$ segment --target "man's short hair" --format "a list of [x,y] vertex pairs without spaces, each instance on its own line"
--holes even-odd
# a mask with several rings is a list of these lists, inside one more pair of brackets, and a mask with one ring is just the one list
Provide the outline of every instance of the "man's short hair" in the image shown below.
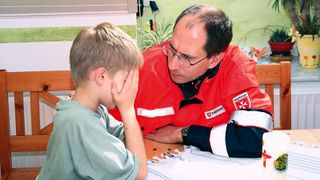
[[[205,30],[207,35],[206,43],[203,48],[206,51],[209,58],[222,52],[227,48],[231,41],[233,36],[232,27],[232,23],[228,16],[220,9],[216,7],[208,5],[204,5],[195,5],[191,6],[183,11],[177,18],[174,27],[175,28],[178,22],[185,16],[189,15],[193,15],[197,17],[200,21],[200,23],[204,23]],[[193,23],[198,23],[198,21]]]
[[107,68],[108,74],[112,76],[116,72],[120,70],[138,68],[142,63],[143,59],[140,51],[137,46],[135,41],[120,29],[113,25],[105,22],[93,27],[80,31],[74,41],[70,51],[70,67],[74,83],[77,87],[84,81],[88,80],[88,76],[91,70],[101,67]]

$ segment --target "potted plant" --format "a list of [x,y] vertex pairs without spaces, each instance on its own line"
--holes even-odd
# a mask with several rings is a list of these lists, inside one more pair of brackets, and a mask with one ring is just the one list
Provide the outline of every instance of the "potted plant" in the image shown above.
[[290,19],[296,31],[297,40],[297,44],[299,53],[299,60],[302,67],[307,68],[316,68],[320,66],[320,39],[319,35],[320,25],[320,0],[273,0],[272,8],[278,11],[282,5]]
[[[240,39],[240,41],[244,41],[249,38],[251,34],[256,33],[261,33],[269,35],[269,38],[268,43],[270,47],[271,52],[270,57],[269,55],[270,60],[275,61],[277,62],[286,60],[287,61],[291,61],[292,59],[291,50],[294,44],[295,38],[292,38],[292,35],[290,35],[289,30],[291,28],[280,25],[270,25],[270,24],[265,26],[250,30],[244,35]],[[252,48],[246,53],[251,57],[255,57],[253,55],[260,58],[257,58],[258,61],[267,51],[266,47],[260,50],[254,47],[250,47]]]
[[274,61],[289,60],[293,59],[292,58],[291,54],[291,50],[294,44],[294,42],[292,42],[292,40],[291,36],[288,35],[288,31],[286,29],[282,28],[278,28],[274,30],[273,29],[270,38],[268,42],[269,43],[272,54],[270,55],[270,59]]
[[157,26],[157,29],[153,30],[138,27],[138,32],[141,36],[141,43],[142,50],[148,49],[149,48],[153,46],[161,43],[166,41],[172,37],[172,24],[167,24],[163,22]]

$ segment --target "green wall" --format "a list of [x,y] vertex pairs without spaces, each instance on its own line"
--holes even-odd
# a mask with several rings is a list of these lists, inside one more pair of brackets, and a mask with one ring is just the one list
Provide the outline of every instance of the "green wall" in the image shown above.
[[[249,37],[244,40],[240,40],[244,37],[244,35],[253,30],[261,28],[267,25],[280,25],[290,27],[290,22],[282,10],[278,13],[272,9],[271,5],[270,0],[156,0],[158,6],[160,10],[157,16],[158,23],[163,21],[170,23],[174,23],[175,19],[179,14],[182,11],[190,5],[202,3],[215,5],[219,7],[226,12],[233,22],[234,37],[232,43],[238,44],[242,46],[267,46],[267,42],[270,35],[262,32],[264,31],[253,32],[249,33]],[[138,18],[137,22],[139,27],[144,27],[147,21],[151,18],[154,18],[149,7],[144,7],[144,14],[142,18]],[[140,36],[138,33],[138,41]]]
[[[160,11],[157,16],[158,22],[174,23],[175,19],[182,10],[193,4],[199,3],[212,4],[217,6],[224,10],[232,20],[234,25],[234,37],[232,42],[244,46],[267,46],[267,42],[270,35],[262,32],[264,31],[252,32],[252,31],[263,27],[267,25],[282,25],[288,27],[290,26],[289,20],[282,11],[279,13],[275,12],[271,7],[270,0],[201,0],[156,0]],[[11,42],[28,42],[51,41],[72,41],[75,36],[83,27],[74,27],[70,28],[66,27],[60,28],[28,28],[0,29],[0,43]],[[137,19],[137,25],[140,27],[145,27],[146,22],[148,22],[150,18],[154,17],[151,11],[150,7],[144,7],[144,16]],[[128,26],[120,26],[123,30],[133,37],[136,37],[136,25],[130,25]],[[137,34],[138,43],[140,43],[141,34]],[[247,38],[243,39],[247,32],[251,32]]]
[[[44,27],[42,28],[7,28],[1,29],[0,27],[0,43],[26,42],[30,42],[59,41],[73,41],[79,31],[88,27]],[[136,25],[120,25],[121,26],[117,26],[132,37],[136,39]]]

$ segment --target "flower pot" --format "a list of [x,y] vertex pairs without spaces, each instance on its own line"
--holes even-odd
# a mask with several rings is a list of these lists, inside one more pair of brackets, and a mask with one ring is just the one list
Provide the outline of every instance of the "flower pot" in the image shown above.
[[291,56],[291,50],[294,44],[294,42],[274,42],[268,41],[268,42],[270,46],[271,52],[272,50],[272,55],[275,56],[279,55],[286,56]]
[[299,54],[299,61],[302,67],[305,68],[316,68],[320,66],[320,39],[316,34],[314,37],[314,41],[312,35],[305,35],[301,38],[302,37],[297,37],[297,43]]

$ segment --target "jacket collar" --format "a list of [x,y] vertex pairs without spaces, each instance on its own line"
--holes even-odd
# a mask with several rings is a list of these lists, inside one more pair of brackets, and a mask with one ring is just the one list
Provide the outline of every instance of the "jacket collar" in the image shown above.
[[209,69],[202,75],[196,79],[192,81],[185,83],[181,84],[177,84],[177,85],[181,90],[183,94],[185,99],[188,99],[192,97],[197,94],[198,94],[199,90],[204,79],[208,78],[209,79],[213,78],[217,73],[219,69],[221,62],[214,67],[215,68]]

